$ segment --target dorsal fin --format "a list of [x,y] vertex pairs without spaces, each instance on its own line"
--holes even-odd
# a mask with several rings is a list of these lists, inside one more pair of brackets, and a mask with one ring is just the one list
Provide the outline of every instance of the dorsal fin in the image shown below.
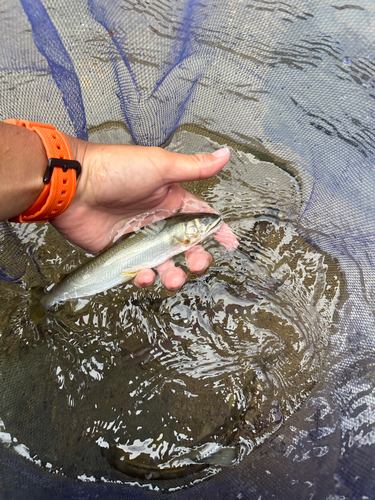
[[156,235],[160,233],[162,231],[166,224],[166,219],[163,219],[143,227],[140,230],[138,230],[147,235]]
[[96,254],[97,255],[95,256],[100,255],[106,251],[112,246],[114,245],[114,242],[112,241],[110,242],[102,249]]

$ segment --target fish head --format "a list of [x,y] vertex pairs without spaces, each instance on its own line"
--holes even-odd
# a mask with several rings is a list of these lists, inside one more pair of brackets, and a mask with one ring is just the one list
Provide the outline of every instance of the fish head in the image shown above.
[[185,238],[190,244],[194,244],[198,243],[210,235],[217,231],[223,222],[221,216],[217,214],[205,213],[201,213],[203,214],[198,214],[193,218],[185,222]]

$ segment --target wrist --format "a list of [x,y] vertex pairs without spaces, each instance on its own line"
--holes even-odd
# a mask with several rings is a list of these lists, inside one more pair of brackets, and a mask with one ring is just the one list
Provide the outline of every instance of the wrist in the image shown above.
[[86,159],[86,154],[89,144],[89,142],[64,134],[69,143],[72,153],[73,159],[79,162],[82,168],[81,173],[77,179],[76,190],[72,203],[75,205],[82,200],[83,197],[86,190],[86,186],[90,168],[88,162],[84,160]]

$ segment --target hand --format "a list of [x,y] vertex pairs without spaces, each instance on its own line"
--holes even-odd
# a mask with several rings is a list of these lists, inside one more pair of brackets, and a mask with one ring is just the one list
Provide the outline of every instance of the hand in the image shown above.
[[[69,137],[74,156],[83,165],[75,196],[69,208],[60,216],[52,221],[55,228],[69,240],[92,253],[96,253],[124,234],[171,215],[176,212],[215,212],[206,203],[181,187],[178,183],[203,179],[216,175],[227,162],[231,153],[226,149],[217,150],[216,154],[201,154],[189,156],[170,152],[160,148],[126,145],[109,145],[90,143]],[[163,285],[170,290],[176,290],[184,284],[186,276],[181,268],[176,267],[171,259],[157,268]],[[191,272],[202,273],[207,269],[212,260],[211,255],[198,245],[184,254]],[[138,273],[134,281],[137,286],[142,287],[154,284],[156,274],[150,269],[144,269]]]

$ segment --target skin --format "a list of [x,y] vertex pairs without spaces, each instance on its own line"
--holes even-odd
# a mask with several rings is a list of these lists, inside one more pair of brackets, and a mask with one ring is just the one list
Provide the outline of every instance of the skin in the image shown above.
[[[216,156],[212,154],[183,155],[155,147],[95,144],[67,136],[75,159],[81,163],[82,171],[72,203],[64,213],[51,221],[54,227],[71,242],[92,253],[97,253],[121,235],[177,212],[215,212],[206,203],[181,187],[179,183],[209,178],[217,174],[229,160],[230,152],[226,149],[219,150]],[[22,213],[32,206],[43,188],[42,178],[47,165],[46,153],[38,135],[24,128],[0,122],[0,171],[3,181],[0,185],[2,203],[0,209],[0,220],[5,220]],[[157,268],[162,283],[168,290],[176,290],[184,284],[186,275],[181,268],[175,267],[172,258]],[[203,273],[211,263],[212,257],[200,245],[186,252],[185,257],[192,273]],[[152,285],[156,278],[152,269],[144,269],[133,279],[138,288]]]

